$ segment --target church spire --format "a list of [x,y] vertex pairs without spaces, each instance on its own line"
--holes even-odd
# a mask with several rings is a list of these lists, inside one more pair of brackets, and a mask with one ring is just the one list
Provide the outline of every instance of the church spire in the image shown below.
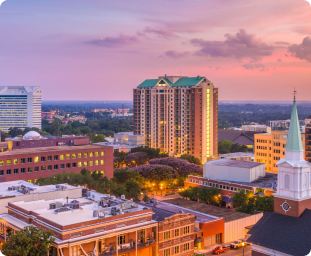
[[296,90],[294,90],[294,99],[292,111],[291,116],[290,125],[287,140],[285,152],[303,152],[303,148],[302,143],[300,128],[298,116],[296,104]]

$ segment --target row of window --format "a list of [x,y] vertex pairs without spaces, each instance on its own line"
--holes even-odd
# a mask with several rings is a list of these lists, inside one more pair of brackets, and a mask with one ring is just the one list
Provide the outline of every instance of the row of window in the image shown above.
[[[190,250],[190,243],[187,243],[183,244],[183,250],[184,252]],[[166,248],[168,249],[164,249],[164,254],[162,255],[167,256],[171,256],[171,248]],[[175,246],[174,249],[174,254],[179,254],[180,250],[179,244],[178,246]]]
[[[48,170],[48,171],[61,169],[70,168],[91,166],[98,165],[104,165],[104,160],[97,160],[93,161],[86,161],[82,163],[83,162],[62,164],[58,165],[59,164],[45,166],[41,166],[41,169],[39,166],[35,167],[28,167],[27,170],[28,173],[35,172],[39,172],[39,170],[44,171]],[[13,169],[7,169],[6,172],[7,175],[13,174],[17,174],[19,173],[19,169],[14,169],[13,173],[12,170]],[[20,171],[20,173],[26,173],[26,168],[21,168]],[[0,176],[4,175],[5,174],[4,170],[0,170]]]
[[[200,181],[200,182],[196,179],[190,179],[190,182],[197,183],[201,184],[205,186],[213,187],[221,189],[233,191],[238,192],[236,191],[241,191],[241,188],[239,188],[231,186],[224,185],[216,183],[209,182],[205,181]],[[246,191],[251,191],[253,190],[248,190],[244,189],[246,193]]]
[[[67,160],[71,159],[82,158],[82,154],[84,158],[91,157],[105,156],[105,152],[103,151],[100,152],[80,153],[56,155],[52,156],[42,156],[41,158],[37,157],[39,156],[32,158],[33,157],[27,158],[27,161],[29,163],[36,162],[34,163],[39,162],[39,158],[41,161],[42,162],[56,160],[56,161],[61,160]],[[26,159],[26,158],[21,158],[19,162],[19,159],[13,159],[6,160],[6,165],[17,164],[22,163],[26,163]],[[4,160],[0,160],[0,166],[3,166],[5,162]]]
[[[163,239],[165,240],[167,240],[171,239],[171,231],[166,231],[165,233],[164,231],[164,235]],[[183,226],[183,234],[185,235],[190,233],[190,228],[189,226],[185,226],[184,228]],[[180,236],[180,229],[176,229],[172,232],[174,232],[174,237],[176,237]]]

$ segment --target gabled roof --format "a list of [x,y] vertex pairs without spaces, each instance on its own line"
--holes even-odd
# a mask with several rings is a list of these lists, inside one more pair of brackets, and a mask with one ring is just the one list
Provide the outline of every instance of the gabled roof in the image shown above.
[[163,80],[168,84],[173,87],[193,86],[195,86],[204,79],[206,78],[204,77],[196,76],[198,77],[183,77],[178,79],[174,84],[167,79],[168,78],[152,79],[148,79],[141,83],[137,88],[141,88],[154,87],[159,81]]
[[265,248],[274,250],[291,255],[300,256],[304,256],[309,254],[311,246],[311,210],[306,209],[300,217],[298,218],[270,212],[265,213],[264,215],[254,226],[254,227],[247,233],[251,235],[247,241]]
[[262,132],[247,131],[235,130],[218,129],[218,142],[220,142],[223,140],[228,140],[234,143],[237,143],[241,145],[253,145],[254,143],[254,134],[257,134]]
[[301,135],[299,122],[296,104],[296,101],[294,100],[291,116],[291,118],[289,130],[287,140],[286,147],[285,151],[297,152],[301,152],[305,151],[303,149]]

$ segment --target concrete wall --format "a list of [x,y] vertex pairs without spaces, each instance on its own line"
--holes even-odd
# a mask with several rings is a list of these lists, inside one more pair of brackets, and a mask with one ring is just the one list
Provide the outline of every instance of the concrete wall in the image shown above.
[[228,222],[225,222],[224,228],[224,232],[225,236],[224,239],[224,243],[228,243],[239,239],[245,238],[246,234],[249,231],[244,227],[250,226],[256,224],[263,215],[263,213],[258,213],[260,214],[255,214],[248,217]]
[[204,178],[220,180],[238,181],[243,182],[250,182],[257,179],[260,176],[265,176],[265,165],[263,164],[259,166],[250,169],[248,168],[233,167],[227,166],[223,166],[211,165],[209,161],[209,164],[204,164],[203,169],[203,176]]
[[13,202],[24,201],[26,202],[40,200],[49,200],[63,198],[69,197],[70,198],[77,198],[82,197],[82,188],[78,188],[63,190],[62,192],[61,190],[57,191],[52,191],[41,193],[28,194],[19,196],[9,197],[0,198],[0,214],[7,213],[8,213],[8,209],[5,207],[7,206],[9,202]]

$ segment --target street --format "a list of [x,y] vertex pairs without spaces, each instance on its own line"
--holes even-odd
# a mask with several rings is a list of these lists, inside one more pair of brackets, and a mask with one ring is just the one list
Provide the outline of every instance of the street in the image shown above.
[[[239,248],[241,249],[234,249],[230,250],[230,249],[225,253],[222,254],[225,256],[243,256],[243,248]],[[247,256],[251,256],[251,246],[248,246],[244,248],[244,255]],[[209,255],[213,255],[210,253],[206,254]]]

